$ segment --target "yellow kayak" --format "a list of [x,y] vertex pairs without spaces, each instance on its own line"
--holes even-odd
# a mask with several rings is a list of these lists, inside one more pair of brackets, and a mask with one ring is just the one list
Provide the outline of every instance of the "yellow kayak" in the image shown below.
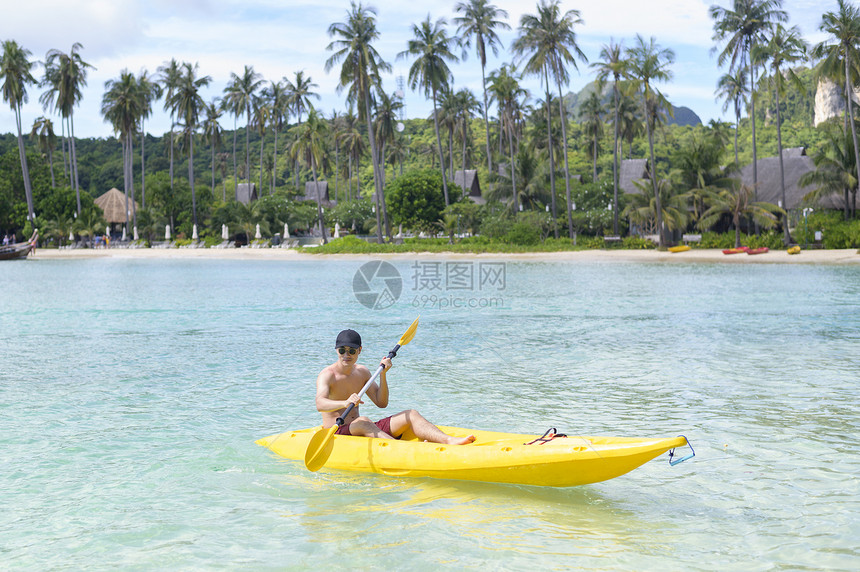
[[668,250],[673,253],[676,253],[683,252],[691,250],[691,247],[687,245],[681,245],[677,246],[669,247]]
[[796,245],[787,249],[787,253],[791,255],[800,254],[801,250],[800,246]]
[[[574,486],[604,481],[624,474],[669,450],[689,444],[684,436],[659,439],[611,437],[558,436],[548,439],[530,435],[471,430],[453,427],[439,427],[452,436],[474,435],[477,442],[467,445],[453,446],[422,442],[409,433],[397,440],[335,435],[333,449],[323,468],[374,473],[399,477],[422,477],[560,487]],[[285,432],[255,441],[284,458],[302,461],[310,440],[321,427]]]

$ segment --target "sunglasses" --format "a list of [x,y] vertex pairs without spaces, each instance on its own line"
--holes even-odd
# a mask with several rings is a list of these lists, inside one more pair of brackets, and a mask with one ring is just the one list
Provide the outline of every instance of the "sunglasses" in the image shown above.
[[358,350],[357,349],[343,346],[338,348],[337,347],[337,351],[342,355],[348,352],[349,352],[349,355],[354,355],[356,354]]

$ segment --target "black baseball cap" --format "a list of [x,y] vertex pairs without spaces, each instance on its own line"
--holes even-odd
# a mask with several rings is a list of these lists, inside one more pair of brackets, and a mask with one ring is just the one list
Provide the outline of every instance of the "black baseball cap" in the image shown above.
[[336,348],[345,346],[357,349],[361,348],[361,337],[357,332],[351,329],[347,329],[340,332],[337,337],[335,346]]

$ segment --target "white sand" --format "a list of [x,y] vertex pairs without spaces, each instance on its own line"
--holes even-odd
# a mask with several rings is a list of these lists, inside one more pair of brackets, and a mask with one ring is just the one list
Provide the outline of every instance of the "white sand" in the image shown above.
[[765,254],[753,255],[742,254],[724,255],[719,249],[696,249],[679,253],[661,252],[654,250],[587,250],[572,252],[532,253],[495,253],[479,254],[446,252],[442,253],[343,254],[325,255],[312,254],[303,249],[254,249],[250,248],[228,249],[112,249],[80,249],[72,250],[38,249],[35,258],[40,259],[117,258],[152,259],[238,259],[261,260],[307,260],[339,258],[352,259],[413,259],[418,258],[495,259],[529,261],[611,262],[615,261],[628,262],[679,263],[691,262],[724,263],[860,264],[860,255],[856,249],[824,250],[806,250],[796,255],[790,255],[784,250],[773,250]]

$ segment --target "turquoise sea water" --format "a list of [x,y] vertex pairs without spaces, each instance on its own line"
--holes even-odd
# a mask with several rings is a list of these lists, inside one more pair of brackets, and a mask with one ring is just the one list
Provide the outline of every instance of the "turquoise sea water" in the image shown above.
[[[402,295],[388,309],[366,309],[353,295],[353,277],[365,260],[274,261],[97,259],[8,261],[0,266],[0,568],[25,570],[202,569],[297,569],[350,566],[361,569],[701,569],[705,570],[856,569],[860,566],[860,268],[838,266],[507,262],[502,281],[481,284],[477,261],[471,285],[437,258],[392,261],[402,277]],[[315,375],[333,359],[333,338],[342,327],[355,327],[363,335],[365,364],[386,353],[418,313],[422,315],[417,337],[399,355],[389,376],[392,412],[414,406],[436,423],[539,434],[551,426],[571,435],[689,436],[698,457],[670,468],[665,455],[620,478],[566,490],[307,471],[300,463],[282,461],[252,442],[271,433],[318,424],[313,402]],[[362,411],[375,418],[382,413],[368,405]]]

